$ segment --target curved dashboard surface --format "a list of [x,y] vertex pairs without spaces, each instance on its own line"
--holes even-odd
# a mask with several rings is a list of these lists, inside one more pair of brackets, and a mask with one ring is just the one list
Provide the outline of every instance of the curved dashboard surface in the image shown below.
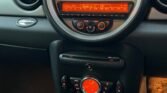
[[103,1],[99,0],[90,0],[86,1],[86,0],[82,1],[82,0],[78,1],[72,0],[43,0],[45,12],[48,18],[51,22],[53,26],[59,33],[67,38],[82,42],[96,42],[110,40],[110,42],[115,40],[112,39],[117,39],[123,37],[127,34],[131,32],[133,27],[134,28],[144,17],[146,12],[148,12],[148,1],[140,0],[119,0],[121,1],[107,0]]
[[[11,45],[21,46],[34,48],[47,49],[49,45],[52,41],[57,40],[62,38],[55,30],[49,22],[45,15],[44,11],[43,10],[43,5],[34,10],[25,10],[21,8],[15,4],[14,0],[1,0],[0,3],[0,32],[0,42],[2,46]],[[131,34],[124,40],[123,41],[131,44],[134,45],[142,50],[147,59],[146,60],[148,68],[149,69],[151,69],[165,67],[167,64],[164,62],[167,61],[166,57],[167,53],[166,48],[167,30],[166,32],[167,27],[166,26],[167,14],[161,12],[152,6],[150,7],[152,7],[150,11],[146,17],[145,15],[145,21],[144,19],[132,34]],[[21,18],[25,18],[29,17],[37,19],[38,22],[33,26],[32,27],[24,28],[19,27],[16,25],[17,21]]]

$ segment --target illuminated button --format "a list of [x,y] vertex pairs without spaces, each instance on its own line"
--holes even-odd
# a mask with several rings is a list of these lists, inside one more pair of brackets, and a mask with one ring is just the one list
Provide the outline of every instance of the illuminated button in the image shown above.
[[98,30],[102,31],[105,30],[106,26],[105,22],[99,22],[97,25]]
[[68,77],[64,75],[61,79],[62,87],[62,88],[66,90],[68,86]]
[[117,81],[116,86],[116,93],[123,93],[123,87],[120,81]]
[[84,21],[78,21],[76,25],[77,27],[77,29],[82,30],[83,30],[85,26]]
[[108,82],[104,81],[102,83],[102,92],[100,93],[111,93],[111,90],[112,92],[115,88],[115,85],[114,87],[112,82],[110,82],[106,81]]
[[84,79],[83,80],[81,84],[81,88],[83,92],[84,93],[100,93],[101,88],[100,90],[100,84],[98,80],[94,78],[88,77]]

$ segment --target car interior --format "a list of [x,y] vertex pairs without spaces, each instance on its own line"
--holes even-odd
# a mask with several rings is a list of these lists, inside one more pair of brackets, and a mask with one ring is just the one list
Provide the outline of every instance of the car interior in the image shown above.
[[167,0],[0,0],[0,83],[0,93],[167,93],[167,15]]

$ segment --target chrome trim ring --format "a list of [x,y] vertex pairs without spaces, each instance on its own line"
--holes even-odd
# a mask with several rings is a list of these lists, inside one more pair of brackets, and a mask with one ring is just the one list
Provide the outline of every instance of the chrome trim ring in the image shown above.
[[161,5],[165,7],[167,7],[167,4],[164,4],[162,1],[158,0],[156,1]]
[[47,7],[46,12],[50,13],[47,15],[50,20],[52,24],[58,32],[66,37],[70,38],[71,40],[71,38],[78,41],[87,42],[99,42],[101,41],[115,39],[116,37],[118,38],[120,34],[124,33],[125,35],[125,32],[129,32],[124,30],[128,30],[127,28],[131,25],[133,25],[133,22],[139,13],[139,12],[142,7],[141,7],[144,1],[145,3],[145,0],[136,0],[134,7],[132,11],[129,16],[122,25],[115,29],[115,30],[107,32],[108,33],[103,33],[98,35],[90,34],[92,35],[87,35],[79,33],[76,32],[71,29],[65,24],[64,23],[59,17],[57,9],[55,9],[55,3],[54,5],[53,0],[44,0],[46,6],[44,7]]

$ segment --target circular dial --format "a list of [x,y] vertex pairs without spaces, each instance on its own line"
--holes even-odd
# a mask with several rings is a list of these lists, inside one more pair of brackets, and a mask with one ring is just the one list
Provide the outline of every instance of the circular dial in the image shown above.
[[98,80],[94,78],[90,77],[86,77],[86,79],[85,77],[81,83],[81,88],[83,92],[84,93],[99,93],[100,91],[100,84]]
[[137,25],[142,18],[144,18],[145,11],[147,10],[146,8],[147,2],[150,0],[43,0],[44,2],[44,7],[46,14],[57,31],[58,32],[62,35],[73,40],[75,40],[85,42],[98,42],[108,40],[114,41],[115,40],[125,36],[131,32]]

